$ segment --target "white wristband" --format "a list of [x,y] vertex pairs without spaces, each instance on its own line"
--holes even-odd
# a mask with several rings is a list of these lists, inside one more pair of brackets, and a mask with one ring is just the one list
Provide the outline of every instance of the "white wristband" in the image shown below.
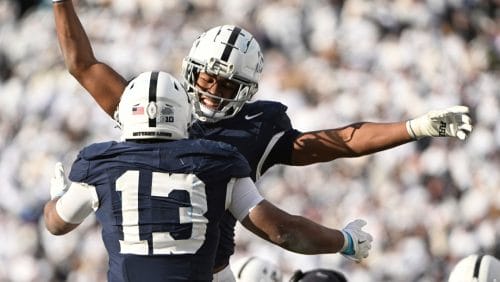
[[64,2],[67,0],[52,0],[53,5],[54,4]]

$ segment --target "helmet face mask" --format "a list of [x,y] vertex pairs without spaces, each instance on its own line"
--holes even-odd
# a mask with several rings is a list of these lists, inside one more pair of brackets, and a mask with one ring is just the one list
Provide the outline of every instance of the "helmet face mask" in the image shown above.
[[[258,44],[254,37],[247,31],[235,26],[226,25],[213,28],[201,35],[194,43],[189,54],[183,61],[182,73],[184,86],[191,98],[195,117],[202,121],[213,122],[232,117],[238,113],[246,102],[250,100],[257,91],[259,81],[263,66],[263,57]],[[200,73],[206,73],[219,79],[226,79],[240,86],[232,97],[221,97],[216,93],[210,93],[196,86]],[[209,107],[203,104],[203,96],[218,101],[218,107]]]
[[122,131],[121,140],[152,139],[176,140],[188,137],[188,128],[191,122],[191,108],[188,97],[185,91],[177,80],[169,74],[164,72],[145,72],[136,77],[129,83],[125,89],[115,115],[115,119],[118,123]]

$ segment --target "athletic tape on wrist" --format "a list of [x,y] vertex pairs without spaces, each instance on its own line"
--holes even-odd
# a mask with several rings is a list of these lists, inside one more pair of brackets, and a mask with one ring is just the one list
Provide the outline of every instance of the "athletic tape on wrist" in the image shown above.
[[414,131],[412,126],[411,124],[411,120],[408,120],[406,123],[406,127],[407,131],[409,134],[413,139],[417,139],[417,137],[415,131]]
[[342,249],[341,253],[347,255],[352,255],[355,253],[354,250],[354,245],[352,237],[348,232],[342,231],[345,240],[344,245]]

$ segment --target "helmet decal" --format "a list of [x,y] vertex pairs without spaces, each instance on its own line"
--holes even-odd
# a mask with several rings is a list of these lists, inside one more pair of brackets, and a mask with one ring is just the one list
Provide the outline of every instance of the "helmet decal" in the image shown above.
[[240,34],[241,32],[241,28],[237,27],[235,27],[232,31],[227,42],[221,57],[221,60],[227,62],[233,49],[236,48],[234,44],[235,44],[236,40]]
[[[149,103],[148,107],[149,123],[149,127],[156,127],[156,104],[157,88],[158,78],[159,72],[155,71],[152,71],[149,86]],[[152,113],[153,107],[154,107],[154,114]],[[153,101],[154,105],[155,106],[150,106],[153,105],[152,103]]]
[[479,254],[477,258],[474,266],[473,274],[473,278],[474,278],[478,279],[479,275],[479,273],[481,262],[483,258],[483,255]]
[[122,140],[137,139],[163,139],[176,140],[188,137],[188,128],[191,123],[191,116],[192,108],[185,90],[179,86],[178,81],[168,73],[155,71],[142,73],[132,80],[125,89],[115,115],[115,117],[122,131]]

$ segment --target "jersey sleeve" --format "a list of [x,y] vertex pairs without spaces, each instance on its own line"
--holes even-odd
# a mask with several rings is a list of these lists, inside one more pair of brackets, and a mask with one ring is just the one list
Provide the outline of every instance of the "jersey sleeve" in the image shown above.
[[203,164],[199,167],[203,168],[201,175],[213,178],[242,178],[247,177],[251,174],[251,169],[245,157],[239,153],[239,151],[233,146],[226,143],[206,140],[199,140],[200,144],[204,147],[204,153],[207,157],[203,158]]
[[275,164],[291,164],[291,157],[293,149],[294,140],[301,134],[301,132],[293,128],[291,121],[287,113],[286,114],[287,107],[280,103],[273,103],[272,108],[269,104],[268,108],[268,113],[269,111],[268,122],[271,126],[272,136],[269,140],[258,165],[257,171],[258,177]]
[[90,162],[84,158],[83,159],[82,152],[80,152],[75,161],[74,161],[69,174],[68,177],[70,181],[75,182],[83,182],[87,179],[90,165]]
[[95,192],[95,187],[80,183],[72,183],[70,187],[66,193],[57,201],[56,206],[56,210],[58,214],[65,222],[74,224],[78,224],[82,222],[92,211],[97,209],[99,202],[96,191]]
[[228,209],[235,218],[239,221],[243,220],[249,213],[252,208],[254,207],[264,199],[258,191],[255,185],[249,177],[237,179],[234,183],[231,196],[231,201],[229,205]]
[[[79,153],[71,168],[68,178],[73,182],[80,182],[89,183],[89,178],[91,178],[90,171],[91,171],[91,166],[100,163],[100,159],[102,159],[117,152],[111,148],[117,143],[113,141],[111,142],[106,142],[93,144],[82,149]],[[94,174],[98,174],[102,171],[93,169]]]

